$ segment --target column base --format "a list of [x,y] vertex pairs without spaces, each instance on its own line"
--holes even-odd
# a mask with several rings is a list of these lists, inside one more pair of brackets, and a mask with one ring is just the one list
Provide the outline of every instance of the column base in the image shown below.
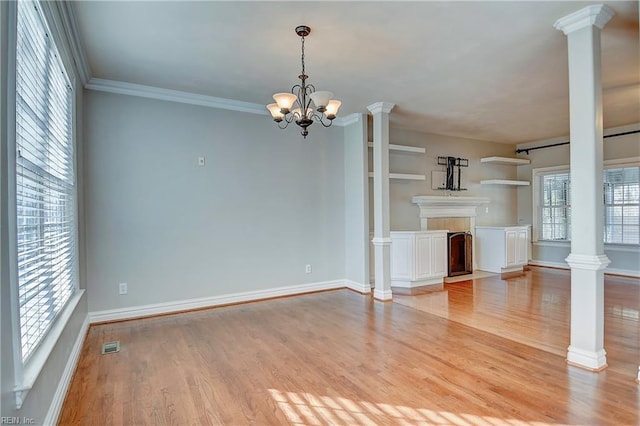
[[598,351],[590,351],[569,346],[567,354],[566,362],[570,365],[589,370],[589,371],[598,372],[604,370],[608,365],[606,361],[606,351],[602,349]]
[[391,301],[392,299],[392,292],[389,288],[389,290],[379,290],[378,288],[374,288],[374,299],[381,301]]

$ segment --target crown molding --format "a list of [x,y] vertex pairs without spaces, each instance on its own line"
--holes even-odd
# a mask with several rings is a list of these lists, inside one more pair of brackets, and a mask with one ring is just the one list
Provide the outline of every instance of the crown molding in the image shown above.
[[353,113],[349,115],[344,117],[339,117],[334,120],[334,124],[338,126],[344,127],[358,122],[363,114],[357,113]]
[[554,24],[554,28],[560,30],[566,35],[580,29],[590,26],[595,26],[602,30],[604,26],[615,14],[614,10],[603,4],[598,4],[596,5],[591,5],[558,19]]
[[395,107],[395,103],[383,102],[378,102],[368,106],[367,108],[372,114],[385,113],[390,113],[393,108]]
[[74,63],[79,77],[84,87],[91,80],[91,73],[85,53],[84,47],[80,37],[76,18],[73,6],[73,2],[69,1],[57,2],[59,15],[63,23],[64,30],[71,52],[72,59]]
[[263,115],[269,115],[264,105],[192,93],[137,84],[95,78],[91,78],[85,86],[86,89],[113,93],[182,103],[201,106],[216,108]]

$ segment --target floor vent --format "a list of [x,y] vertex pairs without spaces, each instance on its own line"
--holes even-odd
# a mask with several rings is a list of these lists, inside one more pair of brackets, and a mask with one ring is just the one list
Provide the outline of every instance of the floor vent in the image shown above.
[[117,353],[120,349],[120,342],[118,341],[114,341],[112,342],[108,342],[103,345],[101,353],[104,355],[105,354]]

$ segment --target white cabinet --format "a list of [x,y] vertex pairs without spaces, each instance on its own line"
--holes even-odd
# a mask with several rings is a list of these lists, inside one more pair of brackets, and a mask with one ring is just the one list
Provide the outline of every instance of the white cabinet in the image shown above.
[[528,249],[529,245],[528,226],[509,226],[505,227],[481,226],[476,226],[476,259],[478,269],[491,272],[498,273],[521,271],[528,261]]
[[391,287],[411,288],[433,284],[441,284],[446,273],[447,266],[446,230],[436,231],[391,231]]

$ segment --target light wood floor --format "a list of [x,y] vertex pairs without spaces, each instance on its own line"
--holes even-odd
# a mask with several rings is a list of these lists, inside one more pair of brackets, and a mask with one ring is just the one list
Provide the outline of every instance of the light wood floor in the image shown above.
[[[605,343],[611,368],[596,374],[565,364],[564,352],[568,343],[567,325],[559,325],[568,316],[568,273],[538,268],[524,277],[505,281],[494,278],[445,285],[445,291],[434,300],[412,308],[400,303],[381,303],[346,289],[175,315],[91,326],[59,421],[64,425],[268,424],[447,425],[640,425],[640,388],[635,382],[640,355],[638,341],[638,311],[640,304],[637,281],[606,278],[607,330],[610,334]],[[120,353],[100,356],[101,343],[120,339]],[[519,341],[518,334],[549,342],[547,351]],[[528,320],[514,320],[514,310],[521,310]],[[482,322],[490,323],[486,332],[477,327]],[[627,366],[635,365],[635,372],[628,375]],[[562,347],[561,354],[554,353],[553,346]],[[431,303],[432,313],[423,311]]]

